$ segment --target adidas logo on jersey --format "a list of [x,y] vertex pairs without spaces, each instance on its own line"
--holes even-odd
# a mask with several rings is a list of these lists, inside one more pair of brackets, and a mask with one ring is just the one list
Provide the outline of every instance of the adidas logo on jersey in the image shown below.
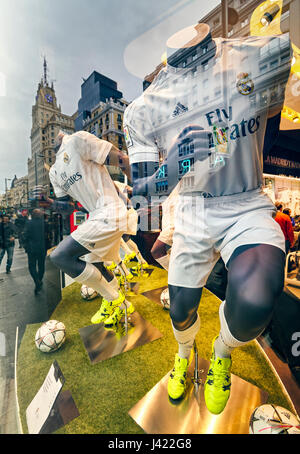
[[178,103],[177,104],[175,110],[173,112],[172,116],[175,117],[184,113],[188,111],[188,108],[183,105],[184,104]]

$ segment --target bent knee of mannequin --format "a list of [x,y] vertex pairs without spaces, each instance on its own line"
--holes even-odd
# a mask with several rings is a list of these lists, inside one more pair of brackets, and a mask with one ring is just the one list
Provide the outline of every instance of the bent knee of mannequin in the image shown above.
[[236,294],[235,298],[226,298],[226,301],[224,309],[226,320],[231,334],[237,339],[241,341],[249,341],[256,338],[262,333],[269,323],[272,317],[276,301],[276,297],[274,292],[268,290],[259,292],[252,289],[252,291],[246,292],[244,291]]
[[[68,273],[68,274],[72,273],[73,275],[74,262],[75,260],[73,256],[66,245],[62,243],[56,247],[56,248],[50,255],[50,259],[53,264],[58,268],[64,272]],[[75,275],[80,274],[76,269]]]
[[202,288],[198,288],[194,289],[190,288],[177,287],[169,284],[170,304],[170,316],[174,327],[178,330],[184,330],[189,328],[196,321],[197,317],[197,312],[202,292]]
[[53,251],[52,251],[49,257],[51,261],[56,267],[61,269],[61,267],[64,261],[62,252],[61,252],[59,248],[58,247]]
[[167,255],[168,249],[166,244],[158,240],[159,241],[156,241],[152,247],[151,252],[151,254],[154,259],[158,259]]
[[173,303],[173,305],[170,305],[170,315],[172,322],[172,323],[176,330],[182,331],[187,329],[194,324],[197,318],[197,308],[191,311],[179,310],[175,308]]

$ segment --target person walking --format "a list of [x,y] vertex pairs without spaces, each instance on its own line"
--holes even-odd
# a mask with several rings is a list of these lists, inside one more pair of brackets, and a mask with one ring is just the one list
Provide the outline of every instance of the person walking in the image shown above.
[[28,266],[29,272],[35,284],[35,291],[36,296],[42,287],[45,268],[45,261],[47,249],[47,239],[44,221],[44,214],[42,210],[38,209],[33,209],[31,216],[31,220],[27,221],[23,235],[25,251],[28,257]]
[[9,216],[5,215],[0,226],[0,233],[1,239],[0,244],[1,248],[0,253],[0,266],[6,253],[7,253],[6,274],[11,274],[11,268],[13,260],[14,249],[15,243],[15,234],[16,232],[14,224],[10,220]]
[[276,202],[275,204],[277,211],[275,218],[275,220],[280,226],[285,238],[285,243],[286,255],[294,245],[294,234],[292,222],[289,215],[284,213],[282,210],[283,210],[283,206],[281,202]]

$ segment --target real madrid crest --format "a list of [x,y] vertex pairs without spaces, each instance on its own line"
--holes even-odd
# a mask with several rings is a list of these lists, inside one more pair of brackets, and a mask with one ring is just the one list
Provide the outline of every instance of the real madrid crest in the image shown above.
[[69,163],[70,157],[69,159],[69,155],[65,152],[63,158],[63,159],[66,164]]
[[240,94],[244,95],[248,95],[252,93],[254,89],[254,84],[248,73],[241,73],[237,75],[237,81],[236,85],[238,90]]

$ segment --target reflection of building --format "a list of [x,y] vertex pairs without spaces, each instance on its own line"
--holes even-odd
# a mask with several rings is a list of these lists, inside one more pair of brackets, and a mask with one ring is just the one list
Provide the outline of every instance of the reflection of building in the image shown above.
[[94,109],[100,102],[105,103],[108,99],[113,98],[114,100],[118,100],[122,98],[122,93],[117,88],[117,83],[111,79],[93,70],[93,73],[85,80],[81,86],[81,97],[78,103],[78,107],[77,116],[75,120],[75,127],[76,131],[83,129],[85,120],[92,119],[92,110],[95,113]]
[[[173,112],[172,118],[178,117],[178,123],[177,134],[182,129],[183,124],[194,123],[203,125],[202,116],[208,114],[208,127],[213,128],[217,125],[217,134],[210,133],[212,138],[210,142],[212,163],[222,165],[223,159],[218,157],[216,143],[222,152],[230,151],[226,144],[242,135],[252,134],[258,126],[256,122],[257,115],[267,105],[274,104],[284,98],[286,69],[290,59],[288,42],[283,40],[272,40],[262,48],[256,58],[252,58],[246,53],[238,65],[240,74],[233,72],[237,69],[231,60],[231,51],[229,51],[226,77],[221,73],[215,73],[212,81],[209,69],[213,49],[211,41],[206,39],[197,46],[189,47],[176,51],[169,59],[169,64],[180,68],[181,76],[178,75],[178,81],[174,81],[178,93],[182,93]],[[228,2],[228,6],[235,9],[238,14],[238,22],[234,25],[229,25],[228,38],[237,38],[250,36],[250,20],[253,12],[262,2],[258,0],[233,0]],[[194,183],[194,162],[192,157],[188,157],[185,153],[193,154],[193,148],[187,149],[182,142],[178,151],[176,162],[178,179],[188,173],[183,180],[184,187],[191,187]],[[170,111],[163,105],[157,118],[151,118],[151,123],[155,128],[155,135],[165,138],[158,143],[160,158],[166,158],[166,144],[170,142],[170,136],[162,131],[171,129]],[[222,11],[221,4],[198,22],[210,24],[211,33],[214,38],[222,36]],[[295,4],[300,2],[285,0],[283,4],[280,26],[283,33],[289,31],[293,22],[292,12]],[[156,193],[167,191],[168,179],[159,173],[156,184]],[[145,90],[152,82],[164,65],[160,64],[150,75],[146,76],[143,85]],[[249,109],[242,111],[241,94],[247,95],[250,102]],[[225,99],[225,91],[230,98],[230,104],[226,113],[222,107]],[[155,104],[155,93],[151,93],[148,105]],[[180,76],[186,80],[187,84],[180,83]],[[174,105],[174,100],[170,98],[170,103]],[[230,109],[235,113],[233,118]],[[298,37],[299,32],[293,34]],[[208,77],[204,77],[207,70]],[[172,161],[168,165],[175,165]],[[172,127],[174,133],[174,121]]]
[[15,176],[12,181],[9,189],[7,189],[5,194],[1,197],[0,202],[0,207],[9,207],[17,209],[23,207],[27,207],[28,201],[28,177],[26,176],[19,178]]
[[[122,125],[123,121],[123,114],[129,102],[123,99],[122,94],[117,88],[116,82],[94,71],[82,85],[81,90],[82,96],[78,103],[78,110],[75,122],[76,130],[84,130],[89,132],[104,140],[109,141],[121,150],[126,149]],[[113,179],[123,181],[124,179],[123,175],[116,167],[108,166],[109,172]]]
[[6,195],[4,194],[0,194],[0,209],[5,208],[6,206]]
[[74,133],[74,120],[72,116],[65,115],[61,111],[61,106],[57,106],[57,101],[53,84],[49,85],[47,79],[47,64],[44,60],[44,76],[38,86],[36,98],[36,102],[32,109],[31,148],[31,158],[28,159],[28,174],[29,192],[34,186],[39,185],[45,186],[48,193],[50,192],[49,169],[55,160],[55,155],[53,150],[55,137],[61,129],[68,133]]

